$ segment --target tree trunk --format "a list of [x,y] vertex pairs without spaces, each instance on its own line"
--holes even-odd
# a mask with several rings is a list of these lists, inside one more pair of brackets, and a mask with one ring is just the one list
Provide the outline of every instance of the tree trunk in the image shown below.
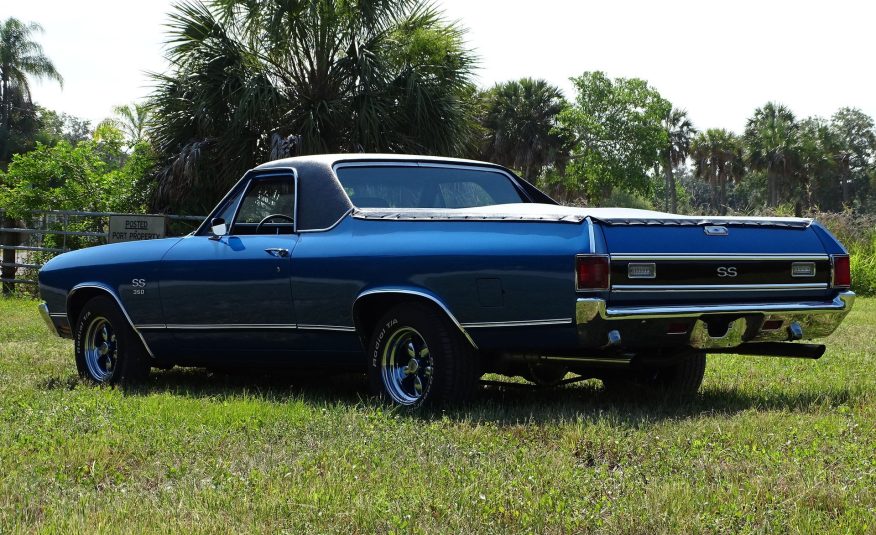
[[675,179],[671,161],[668,157],[664,162],[665,172],[665,184],[666,190],[665,194],[666,202],[666,208],[668,212],[675,213],[677,210],[677,197],[675,185]]
[[10,97],[8,93],[8,78],[4,72],[0,85],[0,125],[4,126],[7,130],[7,136],[10,125],[11,107],[9,104]]
[[723,216],[726,215],[726,202],[727,178],[726,174],[719,175],[720,189],[720,197],[719,202],[720,206],[719,210],[719,214]]
[[842,158],[842,169],[841,173],[842,183],[841,185],[842,189],[842,202],[844,208],[849,204],[851,195],[850,172],[849,159],[847,155]]

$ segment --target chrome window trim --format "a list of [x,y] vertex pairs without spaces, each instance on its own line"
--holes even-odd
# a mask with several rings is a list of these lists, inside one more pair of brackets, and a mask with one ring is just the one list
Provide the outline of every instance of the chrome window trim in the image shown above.
[[[461,169],[466,169],[498,173],[508,178],[514,188],[521,197],[522,200],[531,203],[532,201],[529,196],[517,182],[514,176],[501,167],[483,166],[468,164],[458,164],[430,162],[422,162],[414,160],[406,161],[388,161],[376,159],[378,160],[351,162],[340,162],[333,164],[331,170],[341,189],[351,205],[355,208],[360,208],[349,198],[337,173],[337,170],[346,167],[415,167]],[[494,205],[484,205],[487,206],[496,206]]]
[[617,292],[687,292],[710,291],[789,291],[812,290],[825,290],[830,287],[827,283],[807,284],[740,284],[734,285],[730,284],[726,285],[617,285],[612,287],[612,291]]
[[204,221],[191,233],[186,236],[197,236],[209,226],[209,224],[219,209],[229,198],[236,189],[245,181],[249,178],[253,171],[251,170],[245,173],[226,193],[208,214]]
[[353,212],[355,208],[350,208],[335,222],[331,225],[327,227],[320,229],[303,229],[298,231],[298,234],[315,233],[330,231],[336,227]]
[[[357,302],[365,296],[379,294],[399,294],[412,295],[425,298],[437,305],[446,313],[449,318],[460,331],[475,350],[479,348],[465,328],[452,313],[449,308],[435,297],[425,292],[403,288],[380,288],[365,291],[359,294],[352,304],[353,312]],[[352,315],[355,317],[355,313]]]
[[494,322],[463,323],[462,326],[466,328],[489,328],[512,327],[540,326],[569,325],[572,323],[572,318],[560,318],[556,319],[529,320]]
[[645,260],[662,261],[742,261],[746,260],[755,261],[773,260],[778,261],[786,260],[803,261],[826,261],[830,259],[830,255],[762,254],[764,255],[750,254],[733,254],[711,255],[705,254],[701,255],[689,254],[665,254],[661,253],[651,254],[625,253],[613,253],[610,255],[612,260],[623,261],[640,261]]
[[[150,357],[154,359],[155,357],[152,351],[149,347],[142,334],[132,320],[120,298],[114,290],[106,284],[89,282],[91,283],[82,283],[75,286],[71,289],[67,296],[67,307],[68,311],[70,298],[74,295],[76,291],[86,288],[90,288],[99,289],[109,294],[115,300],[132,330],[136,333]],[[76,329],[71,323],[71,330]],[[72,335],[75,337],[75,333]],[[69,322],[69,314],[68,319]]]
[[252,176],[249,176],[249,184],[247,184],[243,193],[237,203],[232,221],[228,226],[229,233],[227,235],[231,236],[238,217],[240,208],[243,200],[251,189],[254,181],[258,179],[276,177],[287,177],[291,171],[293,182],[293,234],[297,234],[298,220],[298,176],[297,169],[293,167],[274,167],[269,170],[261,171],[251,171]]

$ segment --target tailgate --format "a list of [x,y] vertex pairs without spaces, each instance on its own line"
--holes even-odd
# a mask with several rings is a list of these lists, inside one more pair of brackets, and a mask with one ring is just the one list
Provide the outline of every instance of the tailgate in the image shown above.
[[671,224],[625,225],[602,224],[602,228],[611,260],[611,301],[615,303],[681,303],[694,301],[703,303],[756,301],[766,298],[772,301],[826,296],[830,293],[831,261],[815,231],[807,225],[769,225],[761,222],[756,225]]

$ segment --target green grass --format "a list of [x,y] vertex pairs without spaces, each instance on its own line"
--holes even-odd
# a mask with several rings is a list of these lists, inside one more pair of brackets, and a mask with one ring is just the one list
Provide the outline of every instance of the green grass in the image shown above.
[[829,351],[819,362],[721,355],[711,358],[702,392],[694,401],[626,400],[607,396],[596,381],[552,391],[485,390],[475,407],[421,417],[389,410],[367,399],[362,382],[353,378],[291,382],[280,378],[233,380],[196,370],[157,371],[137,393],[88,386],[77,381],[69,342],[50,336],[30,300],[0,300],[0,533],[31,532],[177,532],[400,533],[438,532],[761,533],[876,533],[876,400],[876,300],[860,300],[844,325],[828,341]]

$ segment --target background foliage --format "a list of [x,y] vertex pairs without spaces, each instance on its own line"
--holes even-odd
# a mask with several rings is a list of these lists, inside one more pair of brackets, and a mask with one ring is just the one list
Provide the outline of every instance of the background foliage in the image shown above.
[[418,0],[362,0],[350,2],[315,0],[303,2],[218,0],[207,3],[181,3],[172,14],[169,38],[171,72],[155,76],[156,89],[151,100],[155,117],[150,134],[162,158],[158,171],[158,187],[153,208],[206,211],[222,193],[247,170],[271,157],[332,152],[403,152],[433,154],[464,154],[471,140],[471,108],[473,56],[463,45],[463,29],[444,20],[434,6]]
[[72,144],[63,139],[51,146],[38,143],[34,151],[14,156],[6,173],[0,174],[0,203],[11,217],[27,219],[33,210],[120,211],[144,211],[149,195],[149,185],[146,179],[155,162],[151,147],[146,143],[136,144],[129,154],[123,151],[125,141],[121,132],[110,124],[103,124],[97,128],[92,138]]
[[[518,171],[562,202],[583,205],[615,205],[698,214],[743,214],[817,216],[843,235],[853,252],[857,290],[872,291],[874,223],[867,215],[876,213],[876,126],[873,119],[854,107],[843,107],[829,117],[799,117],[781,102],[767,102],[752,112],[742,133],[696,124],[683,109],[640,78],[613,78],[599,71],[574,75],[572,99],[544,80],[522,78],[479,90],[473,82],[478,60],[465,43],[465,27],[446,20],[436,6],[421,0],[188,0],[173,7],[167,32],[168,71],[153,74],[154,90],[146,100],[115,107],[114,115],[97,125],[32,103],[29,88],[33,80],[63,81],[39,44],[40,25],[7,19],[0,26],[0,207],[20,216],[28,210],[64,208],[204,214],[243,172],[265,161],[301,154],[333,152],[406,152],[473,158],[496,162]],[[860,227],[860,236],[846,237],[843,228]]]

